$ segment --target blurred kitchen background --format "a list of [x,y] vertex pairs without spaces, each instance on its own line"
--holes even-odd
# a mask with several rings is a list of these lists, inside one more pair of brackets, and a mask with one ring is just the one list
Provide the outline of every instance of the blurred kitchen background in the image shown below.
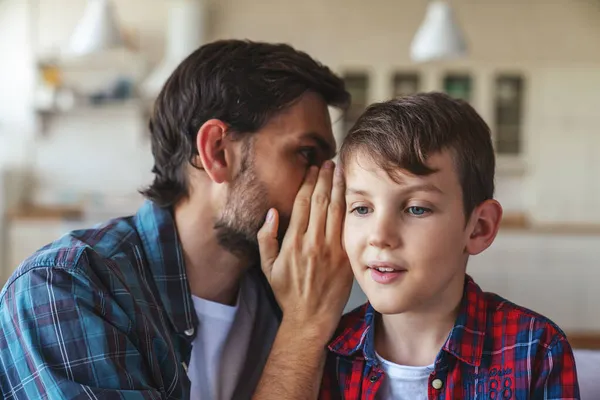
[[[354,97],[352,108],[343,116],[336,115],[335,133],[340,139],[356,116],[371,102],[421,91],[443,91],[470,101],[491,126],[498,159],[497,196],[505,208],[505,220],[498,238],[490,250],[472,259],[468,270],[483,287],[551,317],[569,333],[600,342],[600,93],[600,0],[455,0],[448,2],[415,0],[0,0],[0,281],[2,285],[18,264],[34,250],[72,229],[88,226],[112,217],[133,213],[143,200],[136,190],[150,181],[152,161],[147,134],[148,111],[159,87],[177,63],[201,43],[222,37],[287,42],[319,59],[344,76]],[[357,288],[349,304],[349,308],[364,300]],[[436,43],[436,31],[442,32],[441,43]],[[436,51],[446,58],[431,59]]]

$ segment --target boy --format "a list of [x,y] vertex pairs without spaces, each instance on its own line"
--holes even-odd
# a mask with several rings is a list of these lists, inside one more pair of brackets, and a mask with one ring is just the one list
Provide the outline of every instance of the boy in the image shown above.
[[430,93],[411,96],[372,105],[358,120],[343,143],[340,153],[340,164],[345,176],[347,211],[343,239],[356,279],[369,299],[368,303],[344,316],[329,347],[320,399],[371,399],[579,399],[579,392],[573,353],[564,333],[550,320],[493,294],[483,292],[466,273],[467,257],[483,252],[494,241],[502,215],[502,207],[493,199],[495,159],[488,126],[469,104],[440,93]]

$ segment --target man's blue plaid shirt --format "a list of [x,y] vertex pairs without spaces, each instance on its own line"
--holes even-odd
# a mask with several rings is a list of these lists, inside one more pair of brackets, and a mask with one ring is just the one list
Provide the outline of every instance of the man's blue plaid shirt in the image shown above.
[[[147,201],[135,216],[116,219],[96,228],[72,232],[38,251],[20,265],[0,293],[0,388],[3,399],[184,399],[188,397],[190,384],[185,371],[198,324],[186,276],[182,252],[171,213]],[[257,306],[273,310],[266,317],[272,317],[273,323],[267,322],[251,336],[249,362],[242,376],[248,377],[238,388],[237,398],[248,398],[260,376],[276,331],[278,310],[266,281],[259,268],[251,268],[249,272],[261,288],[263,302]]]

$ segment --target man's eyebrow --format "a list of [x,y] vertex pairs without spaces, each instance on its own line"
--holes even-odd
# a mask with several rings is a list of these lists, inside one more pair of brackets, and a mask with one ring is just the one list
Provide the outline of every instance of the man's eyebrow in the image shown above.
[[335,157],[336,154],[335,145],[329,141],[325,139],[320,135],[315,132],[307,132],[301,135],[300,139],[309,139],[315,141],[320,150],[328,157],[325,158],[329,159]]

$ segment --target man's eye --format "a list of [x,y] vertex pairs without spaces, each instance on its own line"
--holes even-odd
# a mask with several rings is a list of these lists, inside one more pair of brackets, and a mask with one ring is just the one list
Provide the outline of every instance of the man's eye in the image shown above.
[[304,148],[300,149],[300,151],[301,156],[306,160],[308,164],[313,165],[315,165],[317,160],[317,153],[315,149],[313,148]]

